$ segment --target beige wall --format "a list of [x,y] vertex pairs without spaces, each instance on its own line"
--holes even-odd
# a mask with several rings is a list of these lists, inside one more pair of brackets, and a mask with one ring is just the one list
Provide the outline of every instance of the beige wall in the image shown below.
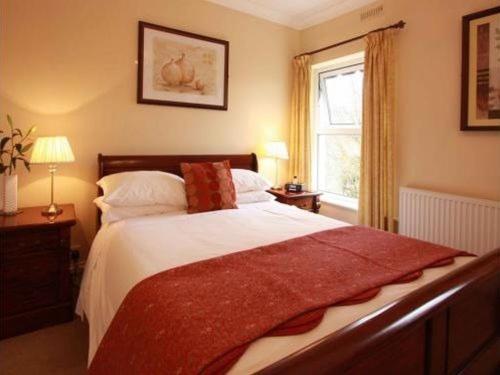
[[[65,135],[69,138],[77,160],[74,164],[61,166],[56,183],[58,202],[75,202],[79,221],[75,231],[76,242],[86,248],[94,233],[95,213],[92,201],[96,193],[97,153],[118,154],[243,153],[260,150],[265,141],[288,138],[288,119],[290,92],[290,60],[298,50],[299,35],[297,31],[199,0],[77,0],[0,0],[0,104],[1,126],[5,126],[5,114],[10,113],[18,126],[25,128],[32,124],[38,124],[38,135]],[[230,44],[229,73],[229,111],[219,111],[136,104],[137,20],[142,20],[227,40]],[[31,174],[20,172],[20,205],[44,205],[49,199],[48,171],[44,166],[34,166]]]
[[[385,14],[361,23],[357,11],[300,32],[199,0],[74,0],[0,0],[0,115],[11,114],[20,127],[38,124],[38,135],[68,135],[78,162],[61,167],[56,187],[58,202],[75,202],[79,219],[75,232],[78,244],[87,247],[94,233],[95,212],[91,202],[95,195],[96,153],[234,153],[260,151],[264,142],[274,139],[287,139],[290,86],[290,60],[295,53],[320,47],[404,19],[409,25],[398,37],[398,89],[397,139],[399,184],[490,199],[500,200],[500,132],[459,132],[461,15],[497,5],[495,0],[384,0]],[[230,44],[229,108],[227,112],[136,104],[137,20],[143,20],[228,40]],[[20,172],[20,205],[44,205],[49,198],[48,171],[42,166],[34,166],[31,174]],[[316,63],[361,50],[364,45],[360,42],[314,56]],[[356,213],[325,204],[323,213],[356,223]],[[272,166],[262,159],[264,170],[272,176]]]
[[[498,5],[498,0],[384,0],[384,15],[360,22],[359,11],[348,14],[308,29],[301,33],[301,49],[306,51],[337,42],[404,19],[408,26],[398,35],[397,81],[397,142],[399,182],[401,186],[410,186],[500,201],[500,132],[463,132],[459,131],[460,107],[461,42],[461,16]],[[360,42],[316,55],[314,59],[315,63],[362,50],[363,43]],[[352,212],[333,207],[334,215],[346,215],[352,222],[353,216]]]

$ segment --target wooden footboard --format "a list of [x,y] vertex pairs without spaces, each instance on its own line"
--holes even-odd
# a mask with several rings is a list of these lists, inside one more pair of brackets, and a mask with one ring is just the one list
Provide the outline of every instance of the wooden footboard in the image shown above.
[[497,249],[438,280],[324,338],[304,349],[262,370],[260,374],[371,374],[375,373],[394,374],[492,374],[500,369],[500,249]]

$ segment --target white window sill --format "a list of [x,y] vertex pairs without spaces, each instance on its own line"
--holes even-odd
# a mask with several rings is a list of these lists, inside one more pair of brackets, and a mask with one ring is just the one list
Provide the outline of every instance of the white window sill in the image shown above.
[[358,199],[349,198],[341,196],[334,194],[324,192],[321,196],[321,202],[330,205],[336,206],[353,211],[358,211]]

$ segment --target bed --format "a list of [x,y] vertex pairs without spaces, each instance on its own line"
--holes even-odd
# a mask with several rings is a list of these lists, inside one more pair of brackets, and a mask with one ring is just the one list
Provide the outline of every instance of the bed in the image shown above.
[[[374,298],[358,305],[329,307],[320,325],[308,332],[299,335],[262,338],[254,342],[230,370],[231,374],[262,373],[366,373],[382,368],[389,373],[456,373],[461,371],[488,373],[496,370],[500,356],[499,318],[500,259],[498,249],[481,258],[459,257],[454,264],[425,270],[422,277],[408,284],[388,285]],[[100,228],[96,237],[87,264],[77,309],[79,315],[88,319],[90,332],[89,363],[124,298],[132,287],[147,277],[167,269],[324,230],[346,227],[348,224],[274,202],[244,204],[237,210],[227,210],[191,215],[180,212],[130,219]],[[180,175],[179,162],[230,160],[232,167],[258,171],[257,159],[254,154],[244,155],[106,156],[98,155],[99,177],[124,171],[145,170],[159,170]],[[173,250],[166,255],[166,248]]]

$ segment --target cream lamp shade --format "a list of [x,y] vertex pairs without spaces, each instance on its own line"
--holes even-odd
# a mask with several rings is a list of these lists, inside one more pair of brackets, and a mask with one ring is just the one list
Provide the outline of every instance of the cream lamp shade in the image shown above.
[[36,139],[30,161],[33,164],[56,164],[73,162],[75,159],[70,145],[67,138],[64,136],[55,136],[53,137],[40,137]]
[[265,148],[266,152],[266,156],[278,159],[282,159],[286,160],[289,158],[286,144],[282,141],[274,141],[266,144]]
[[287,148],[285,142],[281,141],[275,141],[265,144],[266,157],[274,158],[275,162],[275,179],[273,189],[278,190],[282,188],[279,184],[279,170],[278,172],[279,166],[278,159],[282,159],[286,160],[289,158]]
[[51,198],[49,206],[42,210],[42,214],[51,217],[56,216],[62,213],[62,209],[54,202],[54,175],[57,168],[57,164],[62,163],[69,163],[75,160],[72,150],[67,138],[64,136],[55,136],[53,137],[40,137],[36,139],[30,160],[30,164],[48,164],[51,178]]

